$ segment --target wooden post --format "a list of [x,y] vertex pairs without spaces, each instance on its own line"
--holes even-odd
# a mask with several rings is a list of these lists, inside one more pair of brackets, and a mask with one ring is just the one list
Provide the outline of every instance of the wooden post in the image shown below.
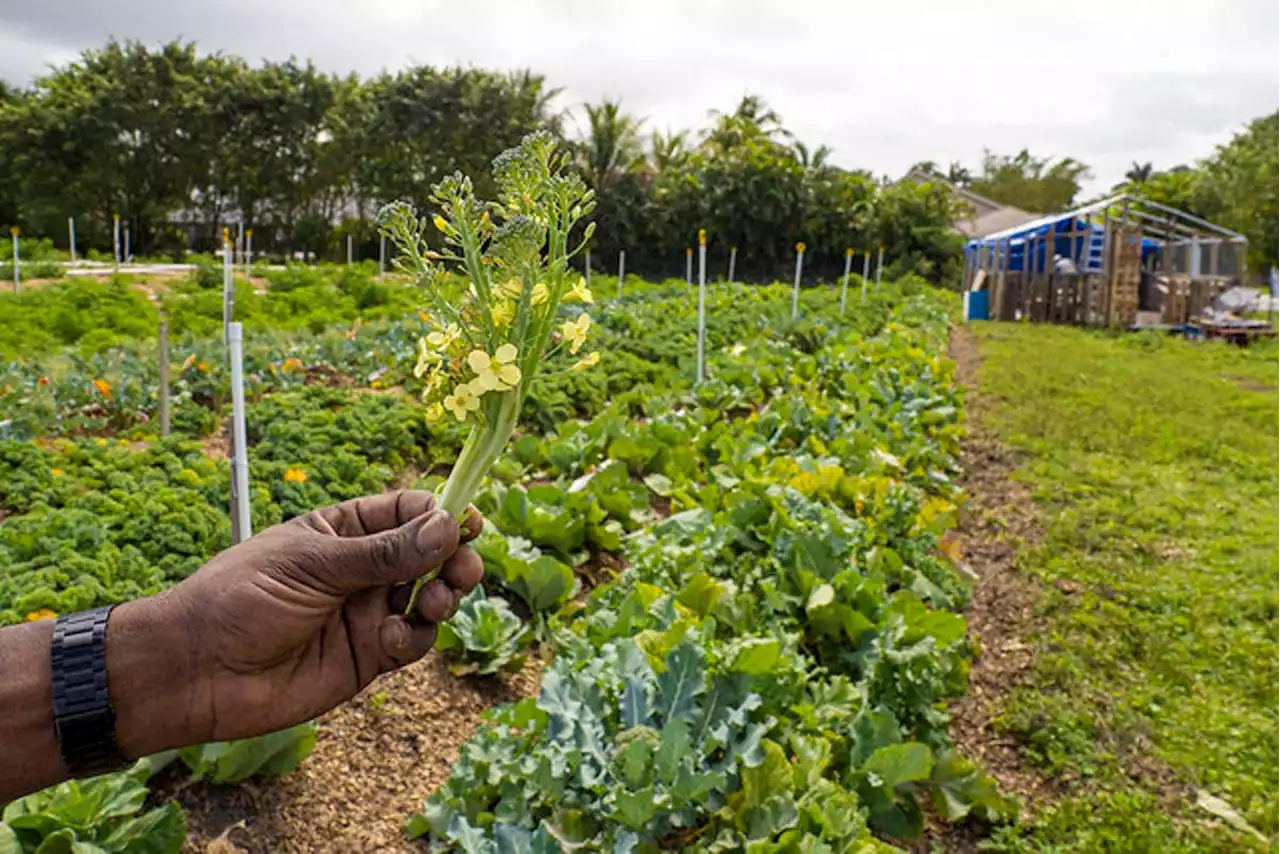
[[1102,222],[1103,232],[1103,257],[1100,284],[1095,300],[1088,307],[1086,311],[1100,312],[1111,287],[1111,276],[1113,268],[1112,248],[1113,244],[1112,235],[1112,227],[1110,219],[1110,207],[1103,210]]
[[625,278],[625,250],[620,250],[619,254],[618,269],[618,298],[621,299],[623,295],[623,289]]
[[589,248],[584,250],[584,277],[586,285],[589,289],[591,277],[591,253]]
[[161,320],[159,326],[159,392],[160,424],[162,437],[170,436],[170,373],[168,335],[168,325],[166,320]]
[[19,246],[20,242],[19,238],[20,230],[17,226],[11,226],[10,231],[12,237],[13,251],[13,256],[12,261],[13,271],[14,293],[18,293],[20,289],[21,275],[21,267]]
[[737,247],[732,245],[729,260],[728,277],[728,281],[731,285],[734,281],[735,267],[736,262]]
[[798,316],[798,300],[802,273],[805,245],[802,241],[796,244],[796,259],[793,290],[793,295],[791,313],[791,319],[795,320]]
[[693,275],[693,249],[690,247],[686,247],[686,284],[691,286]]

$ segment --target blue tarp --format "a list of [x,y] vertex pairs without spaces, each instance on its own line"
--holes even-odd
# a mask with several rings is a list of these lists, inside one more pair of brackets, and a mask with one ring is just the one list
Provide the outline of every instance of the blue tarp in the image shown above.
[[[1008,247],[1008,271],[1022,271],[1027,261],[1028,243],[1034,246],[1030,263],[1033,273],[1043,273],[1056,256],[1071,260],[1079,271],[1100,272],[1104,233],[1102,225],[1067,215],[1059,219],[1029,225],[1026,229],[998,238],[981,238],[970,241],[966,246],[966,252],[988,253],[986,267],[990,267],[998,247]],[[1144,236],[1142,254],[1144,259],[1151,254],[1159,251],[1159,243]]]

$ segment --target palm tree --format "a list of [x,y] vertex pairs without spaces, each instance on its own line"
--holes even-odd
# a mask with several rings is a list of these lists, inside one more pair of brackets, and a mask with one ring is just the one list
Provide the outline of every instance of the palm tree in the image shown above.
[[1125,174],[1125,178],[1135,184],[1147,182],[1154,174],[1153,164],[1151,162],[1141,163],[1141,164],[1134,160],[1130,169]]
[[589,126],[589,134],[577,146],[579,166],[589,186],[598,189],[607,186],[632,167],[642,156],[642,148],[639,135],[640,121],[622,111],[619,102],[606,100],[596,105],[584,104]]
[[793,143],[792,148],[800,164],[804,169],[819,172],[825,171],[829,168],[827,162],[831,153],[830,147],[826,145],[820,145],[811,152],[806,144],[798,140]]
[[564,139],[564,121],[567,110],[555,108],[553,102],[564,90],[559,87],[547,87],[543,76],[528,69],[509,71],[506,77],[515,90],[533,99],[533,116],[555,136]]
[[673,132],[665,134],[659,131],[654,131],[650,136],[650,156],[654,170],[660,172],[681,166],[690,155],[686,131]]
[[958,161],[953,161],[949,167],[947,175],[948,181],[955,186],[963,187],[967,187],[972,180],[972,173]]
[[749,94],[742,97],[734,111],[728,114],[715,110],[708,111],[713,123],[712,128],[705,132],[704,139],[714,147],[725,150],[740,144],[747,139],[758,137],[791,139],[793,135],[782,126],[780,115],[766,104],[760,96]]

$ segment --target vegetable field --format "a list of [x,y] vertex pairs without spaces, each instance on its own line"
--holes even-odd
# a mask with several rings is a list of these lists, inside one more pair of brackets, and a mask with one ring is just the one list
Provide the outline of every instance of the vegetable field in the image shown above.
[[[786,287],[715,286],[708,299],[709,380],[694,387],[695,306],[685,286],[628,283],[628,296],[593,307],[599,362],[573,372],[546,367],[529,391],[515,438],[476,499],[489,523],[479,544],[488,578],[441,634],[440,653],[459,680],[509,679],[522,667],[544,667],[538,696],[499,706],[465,745],[448,781],[402,820],[405,837],[466,851],[653,850],[870,851],[919,835],[925,820],[1003,819],[1011,809],[989,779],[950,747],[945,701],[962,693],[971,650],[960,611],[967,593],[937,537],[955,520],[960,413],[945,349],[948,303],[916,280],[887,285],[840,318],[836,288],[807,290],[795,321]],[[0,622],[14,622],[144,595],[180,580],[230,542],[227,468],[217,437],[228,397],[219,339],[190,336],[174,345],[174,434],[157,436],[155,351],[144,341],[86,354],[54,348],[10,366],[3,411],[12,438],[0,445]],[[414,368],[424,321],[411,314],[317,330],[262,327],[247,342],[249,455],[255,530],[328,503],[397,485],[435,488],[462,445],[461,425],[425,419]],[[289,771],[311,750],[316,731],[310,725],[284,734],[153,758],[127,774],[61,787],[8,805],[0,845],[19,852],[75,840],[107,851],[178,850],[183,810],[145,798],[148,775],[162,765],[165,787],[185,777],[178,803],[209,786]],[[239,818],[248,826],[230,837],[253,850],[276,850]],[[417,720],[424,752],[431,752],[431,720]]]

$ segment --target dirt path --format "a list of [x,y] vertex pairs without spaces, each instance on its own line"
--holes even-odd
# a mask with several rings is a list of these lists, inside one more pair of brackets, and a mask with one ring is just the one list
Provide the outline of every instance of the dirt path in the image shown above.
[[[175,795],[187,812],[188,837],[183,854],[232,854],[241,850],[253,854],[354,852],[421,852],[424,848],[404,842],[402,826],[411,813],[421,809],[427,796],[446,780],[463,742],[474,733],[486,708],[536,693],[540,673],[536,660],[514,677],[497,680],[456,680],[434,652],[423,661],[376,681],[364,694],[321,718],[316,748],[294,773],[266,783],[218,787],[197,784],[178,788]],[[174,787],[157,792],[163,797],[174,797]]]
[[1012,453],[1000,446],[980,424],[984,403],[976,385],[980,359],[975,342],[963,326],[952,329],[949,354],[957,366],[957,384],[965,388],[964,403],[968,433],[962,452],[963,484],[970,498],[956,535],[968,566],[978,575],[965,616],[976,647],[966,695],[953,703],[952,738],[960,751],[977,762],[998,781],[1002,792],[1022,796],[1024,803],[1052,797],[1054,788],[1023,762],[1011,737],[999,733],[993,723],[1002,697],[1027,678],[1032,656],[1033,610],[1040,588],[1014,565],[1017,544],[1037,539],[1037,522],[1032,498],[1025,486],[1010,477],[1018,462]]

